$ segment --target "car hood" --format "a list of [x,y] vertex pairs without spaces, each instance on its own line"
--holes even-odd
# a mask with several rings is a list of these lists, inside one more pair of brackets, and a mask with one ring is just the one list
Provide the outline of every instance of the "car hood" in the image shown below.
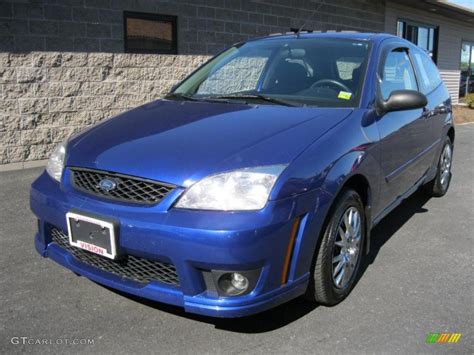
[[220,172],[247,167],[277,164],[288,164],[310,144],[332,127],[349,115],[352,110],[347,108],[330,109],[326,108],[288,107],[273,105],[250,105],[238,103],[222,103],[158,100],[102,122],[69,140],[66,166],[76,166],[122,173],[161,181],[181,186],[187,186],[206,176]]

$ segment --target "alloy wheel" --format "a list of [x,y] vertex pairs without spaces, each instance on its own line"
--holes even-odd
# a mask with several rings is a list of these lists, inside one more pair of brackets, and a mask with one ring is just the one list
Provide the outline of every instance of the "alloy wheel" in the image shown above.
[[349,207],[344,213],[339,223],[335,240],[333,252],[332,263],[333,267],[332,272],[333,281],[336,288],[345,288],[351,280],[357,265],[358,259],[359,259],[362,236],[361,219],[361,215],[356,207]]
[[440,183],[444,191],[447,189],[450,177],[450,172],[452,160],[452,150],[450,145],[446,144],[443,150],[443,152],[441,156],[440,167]]

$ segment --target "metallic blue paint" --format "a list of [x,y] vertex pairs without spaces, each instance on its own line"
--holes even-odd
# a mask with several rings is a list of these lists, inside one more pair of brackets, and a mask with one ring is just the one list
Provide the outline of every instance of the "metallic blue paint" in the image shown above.
[[[309,36],[356,38],[373,42],[360,106],[356,108],[320,108],[158,100],[103,122],[72,138],[68,144],[65,169],[60,185],[45,172],[33,183],[31,191],[31,208],[41,223],[34,242],[38,252],[79,274],[112,288],[154,300],[181,306],[190,312],[219,317],[236,317],[263,311],[303,294],[308,284],[315,247],[333,201],[346,182],[355,177],[363,179],[368,186],[367,211],[369,229],[392,209],[416,187],[433,176],[441,147],[439,143],[453,125],[449,96],[443,84],[428,95],[427,110],[400,111],[378,116],[374,107],[377,63],[384,47],[398,42],[410,48],[411,44],[388,35],[372,34],[303,34]],[[72,209],[115,219],[120,223],[120,249],[127,254],[174,263],[180,279],[180,288],[154,282],[144,285],[125,280],[78,262],[67,252],[53,244],[46,228],[47,223],[67,231],[65,214]],[[250,212],[216,212],[173,209],[173,205],[188,185],[208,175],[234,169],[274,164],[289,164],[278,180],[264,209]],[[70,183],[70,166],[76,166],[117,172],[166,182],[179,186],[158,205],[147,207],[110,201],[75,190]],[[206,289],[202,274],[202,270],[261,270],[257,285],[251,293],[242,296],[219,298]],[[283,286],[280,281],[287,247],[293,222],[297,217],[302,217],[291,261],[288,282]]]

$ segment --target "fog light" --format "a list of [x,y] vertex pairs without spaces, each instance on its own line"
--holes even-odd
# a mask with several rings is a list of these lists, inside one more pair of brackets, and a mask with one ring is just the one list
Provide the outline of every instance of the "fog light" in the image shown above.
[[242,296],[251,293],[255,288],[261,272],[261,269],[252,269],[248,270],[241,270],[237,271],[233,270],[201,270],[206,288],[210,295],[214,296],[224,297]]
[[241,274],[237,273],[232,273],[231,278],[231,282],[232,286],[233,286],[240,291],[244,291],[248,288],[249,282],[247,278]]
[[217,283],[219,289],[221,294],[227,296],[235,296],[243,294],[249,289],[249,279],[245,276],[240,273],[234,272],[223,272],[219,277]]

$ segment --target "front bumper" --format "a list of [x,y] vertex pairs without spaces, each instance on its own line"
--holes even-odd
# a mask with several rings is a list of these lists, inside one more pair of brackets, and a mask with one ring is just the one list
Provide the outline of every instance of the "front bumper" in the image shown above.
[[[157,206],[146,207],[108,201],[73,190],[67,183],[59,184],[44,173],[32,184],[30,204],[39,221],[39,230],[35,238],[36,249],[42,256],[50,258],[76,273],[106,286],[141,297],[183,307],[188,312],[217,317],[239,317],[263,311],[303,294],[308,284],[309,272],[315,242],[313,237],[309,244],[305,235],[314,233],[319,225],[310,223],[308,210],[314,213],[315,192],[284,200],[271,202],[262,211],[232,213],[174,210],[169,208],[176,195],[169,196]],[[65,214],[72,210],[80,211],[114,219],[119,222],[119,247],[125,254],[174,264],[179,278],[179,287],[153,281],[145,284],[126,279],[79,261],[71,253],[52,242],[47,226],[52,226],[63,231],[67,230]],[[259,275],[254,289],[248,294],[232,297],[220,297],[206,285],[202,272],[210,270],[223,270],[242,271],[259,269]],[[282,276],[294,218],[302,218],[291,255],[287,280],[282,284]],[[68,182],[67,169],[63,180]]]

